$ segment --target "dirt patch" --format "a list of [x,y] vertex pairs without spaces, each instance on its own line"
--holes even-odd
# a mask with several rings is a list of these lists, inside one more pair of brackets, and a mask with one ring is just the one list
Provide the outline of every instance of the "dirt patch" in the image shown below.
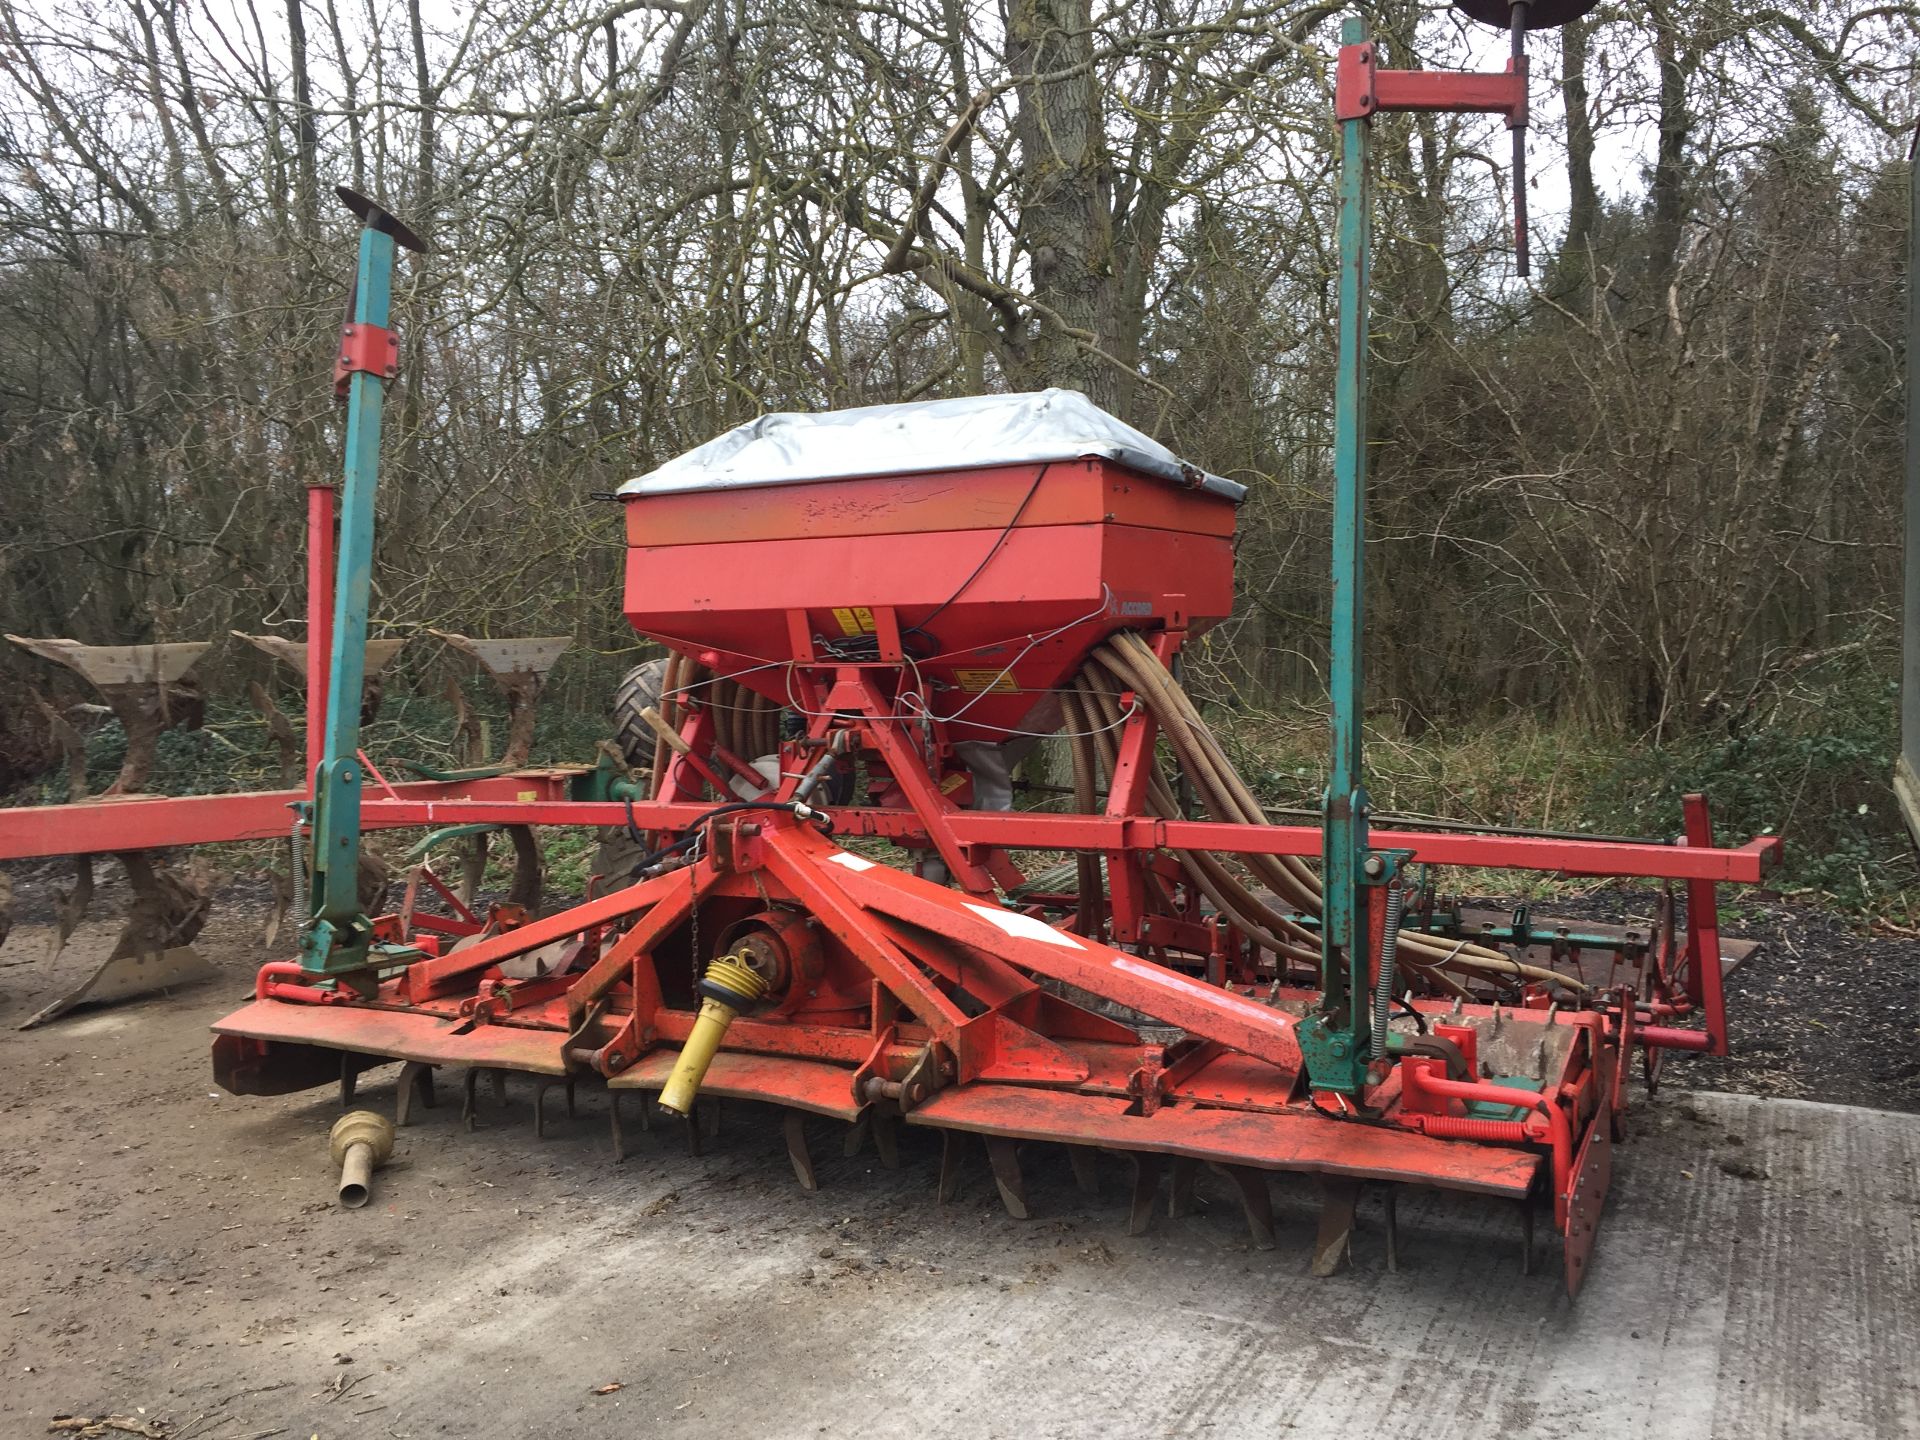
[[[262,894],[242,885],[225,895],[200,944],[220,976],[210,984],[13,1033],[10,1028],[97,963],[118,931],[118,876],[62,957],[48,962],[47,882],[21,877],[25,915],[0,955],[1,1214],[0,1432],[41,1435],[52,1416],[127,1417],[177,1440],[562,1434],[920,1434],[931,1412],[966,1434],[1016,1436],[1241,1433],[1370,1376],[1391,1384],[1409,1335],[1463,1336],[1467,1356],[1421,1374],[1475,1376],[1473,1395],[1442,1396],[1433,1414],[1473,1416],[1474,1433],[1504,1438],[1558,1432],[1528,1408],[1559,1365],[1582,1397],[1649,1387],[1694,1355],[1697,1338],[1670,1352],[1635,1308],[1632,1331],[1594,1283],[1571,1312],[1551,1272],[1520,1277],[1510,1215],[1426,1191],[1402,1201],[1402,1273],[1385,1276],[1377,1227],[1355,1248],[1364,1274],[1327,1284],[1305,1279],[1317,1202],[1307,1177],[1275,1178],[1281,1251],[1253,1252],[1231,1192],[1203,1176],[1204,1212],[1129,1238],[1127,1167],[1103,1157],[1101,1196],[1080,1196],[1063,1155],[1033,1154],[1026,1162],[1036,1221],[1009,1222],[977,1153],[956,1204],[933,1204],[938,1140],[910,1130],[899,1172],[841,1153],[836,1127],[813,1127],[819,1194],[794,1186],[774,1110],[728,1106],[725,1134],[696,1159],[674,1129],[629,1136],[631,1159],[611,1161],[605,1093],[582,1089],[578,1115],[533,1138],[531,1085],[518,1082],[470,1135],[459,1122],[454,1084],[408,1129],[367,1210],[335,1208],[324,1137],[338,1107],[331,1089],[275,1099],[235,1099],[210,1083],[207,1025],[245,997],[255,965]],[[1734,1205],[1831,1168],[1714,1118],[1730,1100],[1675,1097],[1636,1121],[1616,1179],[1616,1216],[1596,1284],[1618,1265],[1622,1296],[1665,1293],[1670,1265],[1654,1247],[1660,1282],[1626,1274],[1654,1214],[1661,1233],[1695,1211],[1656,1187],[1698,1187]],[[1837,1048],[1817,1071],[1772,1059],[1770,993],[1819,960],[1818,929],[1788,910],[1789,937],[1736,986],[1737,1035],[1763,1058],[1676,1067],[1676,1081],[1914,1097],[1839,1064],[1891,1041]],[[1834,931],[1832,982],[1810,992],[1840,997],[1847,975],[1912,974],[1911,950]],[[1703,1233],[1675,1244],[1725,1244],[1748,1228],[1702,1210]],[[365,1077],[364,1103],[391,1111],[394,1070]],[[1692,1273],[1716,1285],[1741,1268],[1719,1253]],[[1782,1239],[1780,1253],[1818,1255],[1819,1235]],[[1577,1368],[1581,1356],[1605,1354],[1607,1384]],[[1606,1343],[1562,1335],[1583,1314]],[[1791,1218],[1818,1208],[1798,1201],[1759,1212]],[[1822,1433],[1875,1434],[1871,1418]],[[1847,1031],[1849,1009],[1829,1006],[1826,1022]],[[1903,1352],[1907,1331],[1891,1325],[1883,1343]],[[1794,1371],[1755,1359],[1755,1376]]]

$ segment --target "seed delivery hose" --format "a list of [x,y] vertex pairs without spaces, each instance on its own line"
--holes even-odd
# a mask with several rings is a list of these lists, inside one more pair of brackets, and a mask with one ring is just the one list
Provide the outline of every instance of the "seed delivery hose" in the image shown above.
[[[1254,826],[1272,823],[1189,698],[1138,633],[1122,631],[1098,648],[1066,693],[1066,713],[1073,738],[1076,805],[1090,809],[1100,777],[1114,774],[1122,693],[1131,691],[1157,724],[1206,814],[1214,820]],[[1318,937],[1277,910],[1236,876],[1219,854],[1175,850],[1176,857],[1198,889],[1255,944],[1289,960],[1316,966],[1320,959]],[[1584,992],[1586,985],[1557,971],[1523,963],[1488,947],[1411,932],[1399,934],[1397,965],[1430,980],[1443,992],[1466,994],[1447,974],[1465,979],[1539,982]],[[1234,857],[1285,906],[1300,914],[1319,914],[1323,901],[1319,876],[1297,856],[1249,854]],[[1148,771],[1148,809],[1157,816],[1174,819],[1179,812],[1172,790],[1156,762]],[[1083,869],[1082,895],[1091,888]]]

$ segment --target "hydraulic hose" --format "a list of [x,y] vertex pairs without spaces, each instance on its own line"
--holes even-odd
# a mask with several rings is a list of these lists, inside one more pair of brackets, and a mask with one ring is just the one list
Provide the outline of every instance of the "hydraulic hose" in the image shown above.
[[[1074,805],[1080,814],[1093,812],[1097,782],[1097,763],[1094,747],[1096,723],[1091,710],[1083,706],[1083,698],[1077,685],[1063,691],[1061,697],[1062,711],[1070,740]],[[1099,856],[1079,850],[1075,855],[1078,900],[1077,927],[1082,934],[1093,934],[1099,922],[1102,875]]]
[[[1191,702],[1141,636],[1131,631],[1118,633],[1096,650],[1077,683],[1085,705],[1090,697],[1100,706],[1102,725],[1118,726],[1118,691],[1131,690],[1153,716],[1208,814],[1216,820],[1249,825],[1272,824]],[[1443,969],[1482,979],[1551,984],[1582,992],[1583,983],[1547,968],[1525,964],[1487,947],[1412,933],[1397,938],[1396,947],[1406,952],[1403,965],[1433,979]],[[1203,863],[1182,858],[1191,874],[1208,876],[1200,888],[1237,924],[1247,918],[1272,937],[1290,936],[1295,943],[1280,946],[1282,953],[1306,953],[1318,963],[1317,937],[1289,923],[1242,887],[1221,884],[1225,869],[1215,856]],[[1239,858],[1283,903],[1307,914],[1322,910],[1321,880],[1301,857],[1248,854]],[[1150,776],[1150,810],[1167,817],[1178,813],[1163,777]],[[1108,772],[1112,770],[1113,743],[1105,745]],[[1466,993],[1450,982],[1443,987]]]
[[[1302,941],[1310,939],[1305,931],[1285,920],[1247,891],[1216,857],[1205,852],[1173,851],[1192,883],[1257,946],[1303,964],[1317,964],[1318,954]],[[1075,682],[1101,768],[1110,777],[1117,765],[1117,745],[1113,738],[1122,718],[1116,693],[1094,678],[1082,675]],[[1176,800],[1157,766],[1149,766],[1147,808],[1158,816],[1169,819],[1180,814]],[[1091,808],[1091,794],[1085,803]]]

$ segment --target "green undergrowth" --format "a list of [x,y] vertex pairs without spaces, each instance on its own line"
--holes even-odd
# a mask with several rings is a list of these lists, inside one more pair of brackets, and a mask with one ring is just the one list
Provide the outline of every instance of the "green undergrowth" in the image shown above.
[[[1478,823],[1626,837],[1667,838],[1680,832],[1682,796],[1698,790],[1710,800],[1718,844],[1730,846],[1764,834],[1783,837],[1784,861],[1767,888],[1865,920],[1884,918],[1909,926],[1920,903],[1920,867],[1890,787],[1897,745],[1897,686],[1884,671],[1848,674],[1783,698],[1737,725],[1721,724],[1663,743],[1542,721],[1518,712],[1452,731],[1431,731],[1416,739],[1385,728],[1368,734],[1368,788],[1377,812]],[[1270,805],[1317,811],[1324,761],[1324,724],[1315,717],[1209,716],[1258,794]],[[1521,871],[1477,875],[1471,888],[1524,897],[1593,888],[1591,881],[1569,886]]]
[[[157,740],[154,771],[145,791],[156,795],[184,796],[279,788],[282,782],[278,751],[265,720],[248,706],[214,702],[199,729],[164,731]],[[454,706],[441,696],[391,695],[363,734],[362,748],[392,783],[414,778],[400,762],[410,760],[438,769],[453,769]],[[591,764],[609,725],[604,715],[545,706],[537,714],[531,764]],[[598,843],[598,831],[582,827],[541,827],[540,834],[549,895],[572,898],[583,893]],[[113,781],[125,756],[125,735],[116,719],[102,717],[83,731],[89,794],[98,794]],[[223,874],[256,874],[288,867],[285,842],[251,841],[197,847],[197,853]],[[473,714],[482,721],[488,757],[503,750],[507,732],[505,709],[492,689],[480,682],[463,690]],[[67,771],[63,765],[22,785],[5,803],[24,805],[63,803],[67,798]],[[512,847],[503,839],[494,840],[481,884],[484,891],[503,893],[512,878]],[[425,830],[407,829],[376,833],[367,843],[397,866]],[[444,852],[440,868],[452,874],[458,866],[451,852]],[[304,740],[301,713],[294,707],[287,713]]]
[[[200,728],[166,730],[157,739],[154,770],[146,791],[163,795],[195,795],[280,787],[279,756],[266,721],[249,706],[213,701]],[[409,759],[441,770],[458,766],[453,752],[454,708],[444,697],[404,695],[390,696],[362,735],[362,748],[392,782],[413,778],[400,762]],[[604,715],[546,706],[537,711],[531,764],[592,764],[597,743],[608,734],[610,723]],[[125,756],[126,740],[118,721],[107,715],[83,732],[89,793],[97,794],[113,781]],[[497,756],[507,741],[505,708],[494,694],[476,684],[465,692],[473,714],[483,723],[488,758]],[[24,785],[11,803],[43,804],[67,799],[67,775],[64,764]],[[287,713],[304,741],[303,721],[297,707]]]
[[[1920,905],[1920,872],[1890,789],[1897,730],[1897,690],[1884,667],[1866,667],[1806,684],[1736,725],[1721,724],[1657,745],[1633,736],[1579,729],[1518,712],[1412,738],[1388,727],[1369,731],[1368,783],[1377,813],[1591,834],[1667,838],[1681,828],[1681,796],[1696,789],[1710,797],[1719,843],[1736,844],[1763,833],[1783,836],[1786,860],[1770,888],[1866,920],[1880,916],[1910,926]],[[1245,778],[1281,820],[1309,821],[1317,813],[1324,761],[1324,720],[1300,709],[1287,714],[1209,714]],[[279,763],[265,723],[247,707],[215,704],[201,730],[166,732],[159,741],[152,793],[186,795],[279,786]],[[365,735],[365,749],[392,781],[408,778],[398,760],[451,767],[452,707],[441,697],[391,697]],[[601,714],[547,707],[540,712],[533,763],[590,763],[608,724]],[[582,893],[599,839],[591,828],[542,830],[550,893],[558,898]],[[1538,899],[1598,887],[1522,871],[1448,875],[1446,888]],[[125,751],[118,723],[104,717],[86,733],[88,777],[93,794],[111,782]],[[283,865],[282,848],[263,843],[207,848],[225,869]],[[21,786],[8,803],[45,804],[66,799],[64,769]],[[478,685],[467,692],[475,713],[487,719],[492,754],[505,743],[505,711]],[[510,874],[511,848],[499,840],[484,884],[503,888]],[[392,831],[373,843],[397,862],[418,835]],[[1035,794],[1024,802],[1060,810],[1065,798]]]

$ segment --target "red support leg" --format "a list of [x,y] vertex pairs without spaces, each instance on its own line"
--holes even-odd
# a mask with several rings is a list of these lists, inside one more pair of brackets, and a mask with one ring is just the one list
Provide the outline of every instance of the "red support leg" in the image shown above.
[[[1687,881],[1688,985],[1690,997],[1702,1013],[1708,1038],[1707,1054],[1723,1055],[1728,1053],[1724,992],[1724,976],[1721,962],[1717,912],[1717,886],[1712,880],[1691,880]],[[1711,849],[1714,841],[1708,804],[1703,794],[1689,794],[1682,799],[1686,846],[1696,849]]]
[[[1105,814],[1116,817],[1145,815],[1158,726],[1143,706],[1129,718],[1121,733]],[[1141,853],[1136,849],[1109,851],[1106,858],[1112,901],[1111,937],[1118,943],[1140,943],[1149,911],[1147,874]],[[1153,640],[1154,654],[1170,671],[1185,637],[1183,631],[1161,631]]]

